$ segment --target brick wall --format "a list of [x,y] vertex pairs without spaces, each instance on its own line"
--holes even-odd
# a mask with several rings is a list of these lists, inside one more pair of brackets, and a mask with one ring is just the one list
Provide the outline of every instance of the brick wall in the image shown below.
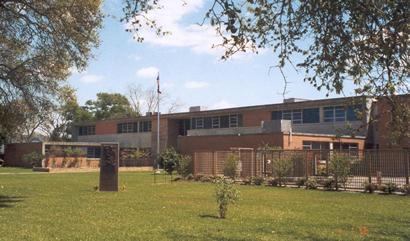
[[281,132],[276,134],[257,134],[253,135],[229,136],[178,136],[178,150],[183,153],[187,154],[191,154],[197,151],[217,151],[228,150],[233,147],[257,148],[263,145],[268,144],[272,146],[282,146],[283,138]]
[[35,151],[39,153],[42,153],[42,143],[16,143],[14,144],[10,144],[6,145],[4,162],[5,161],[5,166],[26,167],[32,167],[30,163],[26,163],[22,160],[24,155]]
[[[390,113],[391,107],[386,99],[381,99],[376,103],[375,110],[375,117],[374,130],[373,128],[374,134],[374,139],[373,139],[375,147],[382,149],[395,148],[403,148],[410,149],[410,138],[403,138],[396,143],[392,141],[391,136],[389,125],[389,122],[392,117]],[[406,95],[404,96],[399,96],[399,98],[410,106],[410,95]]]

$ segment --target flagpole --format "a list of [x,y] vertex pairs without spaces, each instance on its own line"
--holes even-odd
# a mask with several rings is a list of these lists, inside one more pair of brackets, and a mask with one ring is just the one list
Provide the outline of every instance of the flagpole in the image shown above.
[[159,165],[160,147],[160,94],[159,79],[159,74],[158,72],[157,83],[157,171],[159,171]]
[[159,171],[159,163],[160,147],[160,106],[160,94],[158,91],[157,96],[157,104],[158,102],[157,111],[157,168]]

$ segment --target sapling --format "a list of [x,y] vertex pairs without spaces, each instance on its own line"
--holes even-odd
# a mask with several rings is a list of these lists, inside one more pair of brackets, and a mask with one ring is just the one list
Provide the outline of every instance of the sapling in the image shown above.
[[239,191],[235,188],[233,179],[222,177],[216,181],[216,189],[215,191],[218,208],[219,218],[224,219],[226,216],[228,209],[229,204],[233,204],[238,200],[239,196]]

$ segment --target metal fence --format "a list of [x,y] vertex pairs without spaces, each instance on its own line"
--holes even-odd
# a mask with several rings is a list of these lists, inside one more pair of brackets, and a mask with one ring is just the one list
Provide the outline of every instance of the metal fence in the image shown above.
[[274,172],[273,161],[280,159],[287,159],[291,161],[292,167],[288,175],[289,180],[295,180],[298,178],[309,178],[314,177],[319,180],[326,179],[329,175],[329,165],[334,155],[343,155],[349,159],[350,171],[349,177],[346,184],[347,188],[362,188],[364,182],[368,182],[378,184],[392,182],[398,185],[409,184],[410,160],[410,150],[271,150],[267,151],[259,150],[254,150],[250,148],[240,148],[227,151],[206,151],[194,153],[194,174],[211,175],[223,175],[224,164],[230,154],[238,155],[237,175],[243,178],[259,176],[268,177],[274,177]]

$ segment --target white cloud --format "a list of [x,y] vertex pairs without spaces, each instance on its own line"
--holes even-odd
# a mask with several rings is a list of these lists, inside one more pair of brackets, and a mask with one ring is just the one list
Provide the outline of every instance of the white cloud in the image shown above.
[[185,83],[185,88],[190,89],[200,89],[207,88],[209,85],[209,83],[202,81],[189,81]]
[[210,107],[210,109],[220,109],[231,108],[235,106],[235,105],[225,100],[221,100],[217,102]]
[[151,79],[156,78],[159,71],[159,69],[155,67],[151,66],[152,67],[147,67],[139,69],[137,72],[137,76],[143,78]]
[[104,76],[102,75],[89,74],[85,74],[80,77],[79,81],[86,84],[97,83],[104,79]]
[[184,16],[200,11],[206,1],[204,0],[192,0],[188,1],[174,0],[161,1],[162,7],[152,10],[146,15],[150,19],[155,19],[157,25],[162,27],[164,31],[168,31],[172,33],[164,36],[157,36],[155,32],[148,27],[143,27],[139,33],[144,37],[144,42],[156,45],[171,47],[187,47],[196,53],[204,53],[217,55],[221,55],[224,51],[220,48],[212,48],[213,45],[221,42],[220,38],[217,34],[215,28],[208,24],[204,24],[201,26],[197,24],[190,24],[188,25],[181,23]]

